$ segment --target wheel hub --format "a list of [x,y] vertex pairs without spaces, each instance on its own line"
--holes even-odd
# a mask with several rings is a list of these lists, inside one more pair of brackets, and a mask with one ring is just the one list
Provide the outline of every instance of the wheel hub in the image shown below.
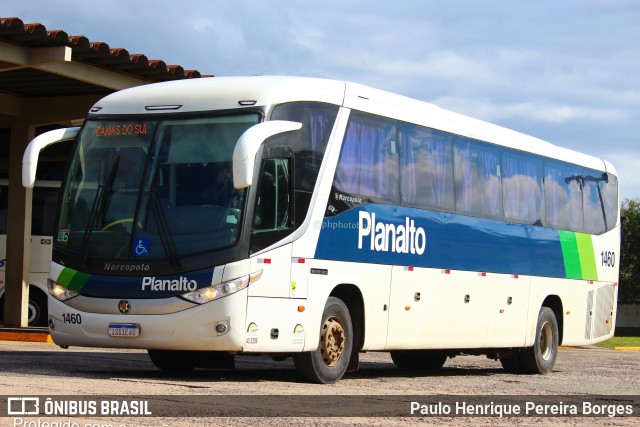
[[334,317],[330,317],[324,322],[320,339],[320,349],[323,360],[327,366],[333,366],[338,362],[344,352],[346,339],[344,329],[338,318]]
[[553,330],[552,326],[550,322],[546,322],[541,326],[540,337],[540,348],[541,356],[544,360],[548,360],[552,357],[553,349]]

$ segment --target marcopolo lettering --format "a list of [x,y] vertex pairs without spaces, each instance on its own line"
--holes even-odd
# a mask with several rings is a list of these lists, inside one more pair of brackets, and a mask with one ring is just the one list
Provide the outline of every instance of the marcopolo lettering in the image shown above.
[[196,291],[198,283],[194,280],[190,280],[185,277],[181,277],[178,279],[156,279],[156,277],[151,277],[145,276],[142,281],[142,290],[157,291]]
[[104,264],[104,271],[148,271],[150,268],[148,264],[116,264],[108,262]]
[[373,251],[392,252],[398,253],[422,255],[426,247],[426,235],[425,230],[421,227],[416,227],[413,219],[406,217],[404,224],[391,224],[376,220],[376,214],[360,210],[359,215],[358,240],[358,249],[363,249],[363,245],[366,237],[369,237],[369,249]]

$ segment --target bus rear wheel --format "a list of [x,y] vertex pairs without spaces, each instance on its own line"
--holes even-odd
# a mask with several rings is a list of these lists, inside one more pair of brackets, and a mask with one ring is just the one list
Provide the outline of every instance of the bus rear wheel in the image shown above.
[[508,373],[545,374],[551,371],[554,366],[558,351],[559,339],[559,330],[556,317],[552,309],[546,307],[542,307],[539,313],[536,330],[534,345],[531,347],[515,350],[508,356],[500,359],[503,367]]
[[397,350],[390,352],[392,360],[397,367],[404,370],[421,371],[433,371],[441,369],[447,358],[447,354],[443,352],[431,350]]
[[294,356],[294,362],[297,372],[306,379],[315,383],[330,384],[337,382],[346,372],[353,348],[353,337],[351,317],[346,305],[338,298],[330,297],[324,309],[320,331],[318,348],[314,351],[301,353]]
[[524,372],[532,374],[547,374],[554,366],[558,350],[559,338],[559,331],[555,314],[549,307],[542,307],[539,313],[536,330],[534,346],[521,350],[520,358]]

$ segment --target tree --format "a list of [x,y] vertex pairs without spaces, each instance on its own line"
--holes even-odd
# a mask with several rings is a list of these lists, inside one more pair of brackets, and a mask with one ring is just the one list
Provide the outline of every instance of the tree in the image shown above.
[[625,302],[640,301],[640,199],[625,199],[622,206],[621,247],[620,274],[619,301]]

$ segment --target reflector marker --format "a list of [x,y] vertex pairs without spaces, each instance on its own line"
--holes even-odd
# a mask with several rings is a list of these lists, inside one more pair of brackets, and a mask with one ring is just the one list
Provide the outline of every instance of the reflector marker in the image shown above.
[[271,259],[269,258],[259,258],[257,261],[257,263],[270,264],[271,264]]

